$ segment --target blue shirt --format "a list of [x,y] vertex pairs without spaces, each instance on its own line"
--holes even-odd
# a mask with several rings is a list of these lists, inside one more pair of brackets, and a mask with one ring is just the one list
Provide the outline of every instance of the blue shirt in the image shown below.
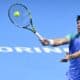
[[[70,66],[68,76],[69,74],[69,80],[80,80],[80,57],[73,59],[70,60]],[[80,34],[75,34],[77,35],[68,35],[67,37],[70,41],[69,48],[69,52],[70,54],[74,54],[76,52],[80,50]]]

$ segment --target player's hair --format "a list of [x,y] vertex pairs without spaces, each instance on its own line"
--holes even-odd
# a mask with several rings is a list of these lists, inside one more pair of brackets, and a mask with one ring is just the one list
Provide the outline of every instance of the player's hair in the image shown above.
[[76,21],[80,20],[80,15],[78,15]]

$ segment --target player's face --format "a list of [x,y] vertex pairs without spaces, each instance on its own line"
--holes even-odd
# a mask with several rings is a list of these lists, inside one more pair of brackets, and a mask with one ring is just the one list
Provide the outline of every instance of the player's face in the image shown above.
[[80,20],[78,20],[77,23],[77,29],[79,33],[80,31]]

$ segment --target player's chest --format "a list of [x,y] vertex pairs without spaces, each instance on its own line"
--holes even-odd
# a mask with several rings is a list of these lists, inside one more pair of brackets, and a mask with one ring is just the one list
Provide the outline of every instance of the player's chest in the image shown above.
[[80,46],[80,36],[71,40],[71,45]]

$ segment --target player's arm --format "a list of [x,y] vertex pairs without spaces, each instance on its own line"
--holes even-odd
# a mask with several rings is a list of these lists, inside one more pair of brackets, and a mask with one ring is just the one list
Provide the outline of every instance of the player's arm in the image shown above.
[[79,57],[80,57],[80,51],[78,51],[74,53],[69,55],[69,59],[73,59]]
[[65,58],[61,59],[61,62],[66,62],[72,59],[74,59],[80,57],[80,50],[72,54],[68,53],[66,54]]
[[69,55],[69,59],[73,59],[79,57],[80,57],[80,51],[78,51],[74,53]]
[[43,39],[41,42],[42,44],[48,46],[49,45],[54,46],[58,46],[66,44],[68,44],[70,40],[66,37],[62,38],[52,39]]
[[65,36],[64,38],[52,39],[50,39],[48,40],[50,45],[55,46],[57,46],[67,44],[69,43],[69,38],[68,40]]

